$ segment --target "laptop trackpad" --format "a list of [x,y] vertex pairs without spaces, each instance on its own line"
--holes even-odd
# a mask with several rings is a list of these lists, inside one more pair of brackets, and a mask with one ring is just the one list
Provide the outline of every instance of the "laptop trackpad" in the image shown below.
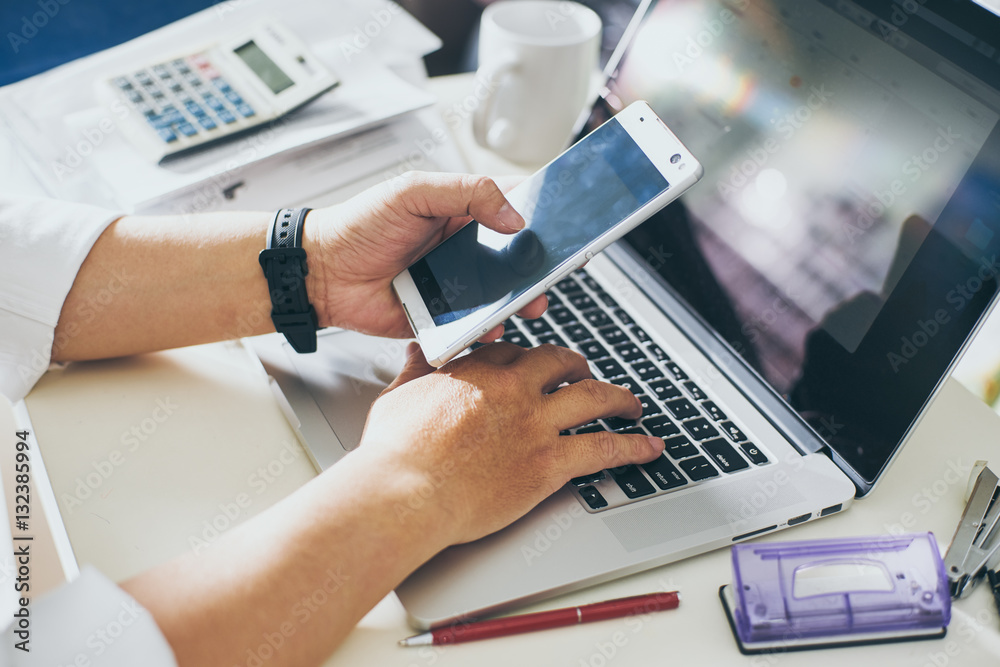
[[348,331],[319,332],[316,354],[298,354],[284,341],[283,348],[297,371],[305,387],[345,449],[354,449],[360,443],[369,407],[383,389],[396,377],[403,366],[407,341],[372,337]]

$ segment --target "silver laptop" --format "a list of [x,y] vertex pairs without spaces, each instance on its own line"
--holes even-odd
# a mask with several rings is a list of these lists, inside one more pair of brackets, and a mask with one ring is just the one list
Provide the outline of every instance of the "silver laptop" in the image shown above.
[[[666,453],[654,463],[601,471],[574,480],[512,526],[477,542],[445,549],[396,590],[415,627],[427,628],[580,588],[843,511],[874,488],[965,346],[996,300],[1000,247],[1000,19],[974,3],[823,0],[662,0],[642,4],[610,63],[608,84],[581,131],[586,132],[635,99],[645,99],[703,162],[707,174],[698,186],[551,291],[553,305],[540,321],[508,321],[504,339],[524,347],[547,342],[569,346],[588,357],[595,375],[641,394],[646,411],[639,421],[610,419],[579,426],[652,433],[666,439]],[[403,344],[332,330],[321,334],[319,354],[297,356],[275,335],[253,341],[319,467],[332,465],[359,442],[366,406],[400,367]]]

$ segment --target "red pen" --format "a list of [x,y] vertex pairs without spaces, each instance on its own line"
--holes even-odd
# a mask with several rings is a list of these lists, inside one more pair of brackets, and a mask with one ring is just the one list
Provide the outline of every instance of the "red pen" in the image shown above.
[[457,624],[440,628],[404,639],[398,643],[402,646],[418,646],[451,644],[523,633],[596,621],[678,608],[681,595],[675,591],[634,596],[585,605],[482,621]]

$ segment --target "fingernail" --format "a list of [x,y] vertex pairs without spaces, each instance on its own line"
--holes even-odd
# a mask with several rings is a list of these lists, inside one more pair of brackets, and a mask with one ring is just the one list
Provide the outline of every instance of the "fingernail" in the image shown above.
[[649,441],[652,447],[654,452],[658,454],[664,450],[665,446],[663,439],[656,437],[648,437],[648,441]]
[[513,231],[517,231],[523,229],[525,225],[523,218],[511,207],[509,203],[505,203],[499,211],[497,215],[498,220],[507,228]]

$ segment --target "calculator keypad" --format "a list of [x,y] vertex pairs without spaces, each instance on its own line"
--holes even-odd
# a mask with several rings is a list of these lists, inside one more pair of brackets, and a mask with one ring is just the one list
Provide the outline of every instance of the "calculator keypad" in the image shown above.
[[238,120],[254,118],[256,111],[218,72],[203,54],[196,54],[186,58],[160,63],[128,75],[115,78],[112,82],[123,97],[145,116],[147,122],[162,141],[167,144],[176,143],[181,136],[192,140],[216,138],[239,128]]

